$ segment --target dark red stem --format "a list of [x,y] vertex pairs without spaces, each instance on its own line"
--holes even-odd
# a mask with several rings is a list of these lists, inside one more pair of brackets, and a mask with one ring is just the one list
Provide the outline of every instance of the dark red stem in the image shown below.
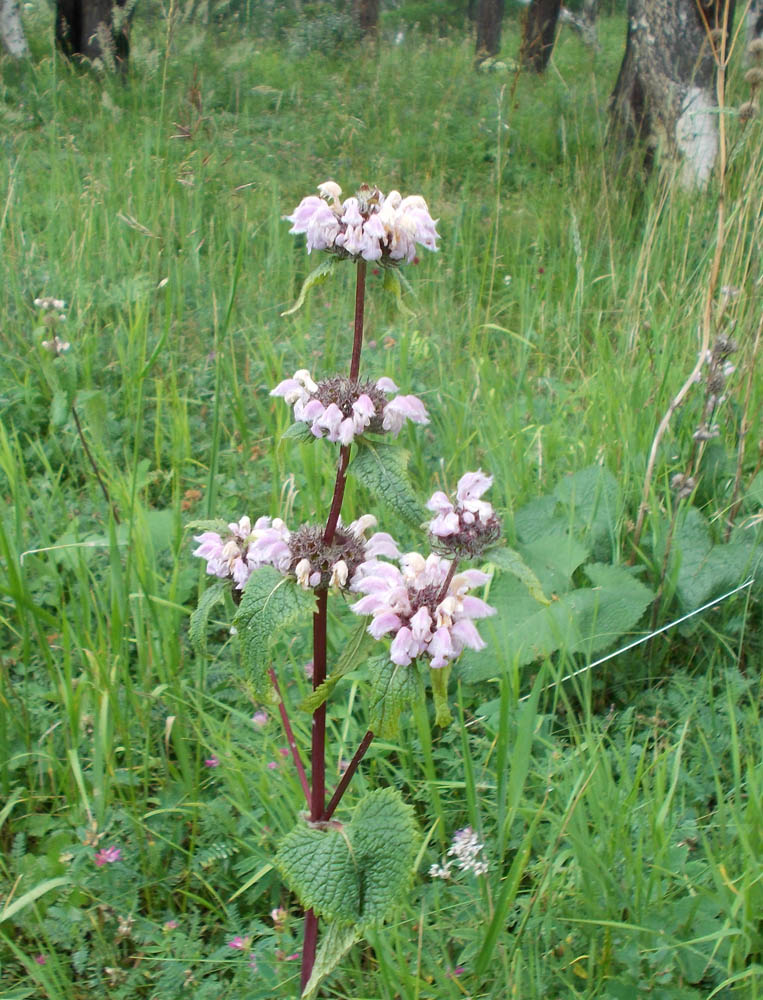
[[448,573],[437,599],[438,604],[444,600],[447,595],[449,586],[455,574],[458,562],[458,558],[454,558],[451,563]]
[[342,776],[332,797],[324,811],[322,819],[326,821],[330,819],[342,798],[357,768],[368,749],[374,737],[374,733],[369,729],[360,744],[347,768]]
[[[325,802],[325,770],[326,706],[325,701],[313,714],[311,747],[312,787],[310,798],[310,817],[313,822],[322,819]],[[316,591],[317,607],[313,620],[313,691],[326,680],[327,666],[327,590]],[[366,262],[361,260],[357,263],[353,345],[350,369],[350,380],[358,380],[363,336]],[[341,449],[333,497],[323,537],[325,545],[330,545],[336,532],[344,496],[350,453],[350,445],[343,445]],[[301,988],[305,987],[311,975],[315,960],[318,937],[318,918],[311,908],[305,914],[301,975]],[[342,795],[348,779],[342,788],[342,781],[332,801],[332,812]],[[349,777],[354,772],[363,754],[359,755]]]
[[353,381],[358,379],[360,366],[360,362],[363,334],[365,293],[366,262],[361,259],[357,265],[353,347],[350,370],[350,379]]
[[269,674],[279,700],[279,710],[283,726],[291,753],[306,800],[309,809],[311,805],[310,790],[305,771],[294,736],[284,701],[280,689],[275,669],[271,667]]

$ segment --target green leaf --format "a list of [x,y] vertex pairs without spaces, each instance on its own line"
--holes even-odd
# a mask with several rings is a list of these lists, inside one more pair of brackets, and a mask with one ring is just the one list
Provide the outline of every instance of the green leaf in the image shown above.
[[228,522],[218,518],[216,519],[198,519],[187,522],[185,526],[186,530],[203,532],[208,531],[215,531],[223,537],[230,532]]
[[343,924],[356,923],[361,913],[360,882],[356,858],[350,844],[347,831],[339,824],[319,828],[307,825],[303,822],[288,834],[279,848],[275,862],[290,889],[296,894],[305,909],[312,908],[318,915]]
[[50,413],[50,420],[51,428],[56,429],[62,428],[69,418],[71,404],[67,394],[60,388],[55,391],[51,402]]
[[302,701],[298,707],[302,711],[312,713],[328,699],[339,680],[358,666],[362,660],[366,659],[365,649],[371,646],[373,641],[367,632],[368,618],[363,618],[352,634],[344,647],[335,667],[325,681]]
[[552,533],[529,544],[520,546],[519,552],[535,573],[545,593],[555,595],[567,592],[571,586],[571,578],[576,569],[586,561],[590,554],[586,547],[569,534],[559,533]]
[[300,825],[287,835],[274,859],[288,886],[298,897],[304,908],[311,908],[326,919],[341,925],[351,924],[355,930],[383,921],[406,891],[412,872],[416,842],[412,808],[406,805],[395,788],[382,788],[369,793],[356,806],[351,822],[345,826],[334,821],[320,825]]
[[371,493],[412,526],[419,527],[426,516],[426,512],[415,495],[407,475],[409,453],[400,447],[373,443],[360,439],[358,451],[349,468],[349,472]]
[[740,583],[748,576],[755,573],[763,558],[763,547],[736,542],[714,545],[708,523],[702,514],[694,507],[689,507],[677,528],[671,548],[671,563],[680,560],[677,579],[677,595],[683,610],[689,611],[701,606],[716,596]]
[[564,478],[556,486],[554,494],[566,508],[583,538],[589,541],[597,558],[604,559],[611,557],[613,548],[620,494],[617,480],[604,466],[593,465]]
[[626,568],[602,564],[592,564],[585,569],[594,587],[569,591],[548,606],[540,608],[518,581],[510,577],[501,577],[491,586],[490,601],[498,612],[495,617],[480,623],[480,631],[490,648],[480,653],[467,651],[456,666],[457,676],[470,683],[496,676],[516,665],[522,666],[546,658],[558,650],[590,656],[610,646],[634,627],[653,598],[653,593]]
[[370,664],[370,711],[369,728],[378,736],[384,739],[393,739],[397,736],[400,716],[420,695],[418,668],[415,662],[407,666],[400,666],[380,658]]
[[522,582],[534,599],[540,603],[546,605],[550,603],[546,597],[537,576],[524,561],[519,553],[513,549],[506,547],[501,547],[490,551],[488,555],[490,560],[498,569],[510,573]]
[[383,287],[385,292],[389,292],[393,295],[398,310],[405,315],[410,316],[415,316],[414,312],[403,303],[402,296],[403,285],[410,287],[408,281],[400,271],[394,267],[385,267]]
[[363,798],[355,809],[349,832],[359,869],[361,906],[360,921],[362,925],[377,924],[388,917],[392,908],[404,897],[412,874],[417,839],[412,807],[406,804],[396,789],[388,787],[374,790]]
[[313,590],[303,590],[291,578],[283,576],[272,567],[263,567],[249,576],[234,622],[240,634],[245,663],[252,672],[252,678],[256,694],[265,694],[268,687],[268,669],[270,665],[270,648],[282,633],[313,613],[315,609],[315,598]]
[[297,300],[293,307],[280,314],[283,317],[294,314],[301,308],[304,303],[308,293],[316,286],[324,282],[331,276],[338,258],[330,256],[324,259],[307,277],[303,283]]
[[0,923],[4,922],[34,902],[52,889],[61,887],[70,884],[71,880],[68,876],[62,876],[45,880],[32,888],[8,905],[4,906],[0,913]]
[[346,925],[331,921],[322,931],[320,941],[311,976],[302,994],[302,1000],[310,1000],[323,980],[330,974],[353,945],[360,939],[361,935],[355,925]]
[[309,425],[303,422],[293,422],[282,435],[281,440],[295,440],[301,443],[307,444],[318,440],[312,432]]
[[448,701],[448,681],[452,666],[448,663],[445,667],[436,669],[431,668],[430,673],[435,711],[435,723],[438,727],[445,728],[449,727],[453,720]]
[[196,608],[191,615],[189,630],[189,639],[195,650],[202,656],[206,654],[206,634],[209,616],[212,608],[223,599],[225,592],[230,586],[229,582],[220,580],[204,591]]

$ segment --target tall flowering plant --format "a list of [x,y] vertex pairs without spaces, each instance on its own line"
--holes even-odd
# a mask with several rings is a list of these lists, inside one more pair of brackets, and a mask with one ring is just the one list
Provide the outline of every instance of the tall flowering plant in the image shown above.
[[[383,921],[406,890],[413,866],[416,837],[411,811],[394,789],[378,789],[363,797],[346,823],[332,818],[375,734],[390,736],[407,701],[418,695],[420,671],[428,666],[438,725],[450,723],[446,688],[451,665],[465,648],[480,650],[485,646],[475,623],[495,611],[475,593],[490,577],[463,564],[497,542],[502,527],[485,495],[493,480],[481,471],[464,473],[452,497],[439,490],[427,501],[429,553],[401,552],[392,535],[379,529],[372,513],[344,524],[341,517],[347,476],[352,475],[402,519],[419,527],[426,516],[407,478],[404,459],[392,443],[406,422],[422,425],[430,420],[421,399],[401,392],[389,377],[370,377],[361,371],[367,261],[377,262],[389,272],[414,258],[418,245],[435,252],[439,237],[424,198],[366,186],[342,202],[340,186],[331,181],[319,186],[319,195],[304,198],[289,217],[292,233],[306,235],[307,251],[323,251],[331,262],[350,261],[356,269],[354,334],[348,373],[326,374],[300,369],[270,392],[293,408],[294,424],[289,436],[306,436],[338,447],[335,486],[324,522],[289,528],[281,518],[263,514],[253,522],[248,515],[226,525],[205,525],[195,552],[218,583],[205,592],[191,622],[192,638],[200,641],[210,607],[229,587],[238,606],[234,621],[257,691],[276,698],[307,808],[279,848],[276,864],[305,909],[301,980],[302,995],[307,998],[369,925]],[[351,596],[350,610],[364,618],[361,629],[383,644],[384,654],[370,661],[370,726],[332,795],[326,792],[326,704],[341,676],[358,665],[359,638],[353,636],[328,672],[327,601],[338,593]],[[312,616],[313,692],[300,707],[313,713],[307,769],[295,739],[271,651],[275,640]],[[306,281],[297,304],[326,270],[325,260]],[[319,944],[319,918],[325,926]]]

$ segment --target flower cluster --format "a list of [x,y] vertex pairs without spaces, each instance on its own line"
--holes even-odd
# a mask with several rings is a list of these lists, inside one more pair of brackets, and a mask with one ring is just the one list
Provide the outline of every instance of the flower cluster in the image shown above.
[[259,517],[252,528],[250,519],[245,517],[228,525],[229,533],[224,539],[218,532],[208,531],[194,539],[201,544],[192,554],[207,561],[207,572],[222,579],[231,578],[239,591],[243,590],[251,573],[262,566],[269,564],[285,575],[293,575],[302,588],[347,588],[363,563],[381,557],[398,558],[400,553],[393,539],[386,532],[376,532],[366,539],[366,531],[377,524],[375,516],[364,515],[345,528],[340,521],[330,544],[324,543],[322,526],[304,525],[292,533],[280,518]]
[[328,251],[342,257],[396,263],[405,260],[410,263],[414,259],[417,243],[432,251],[437,251],[436,220],[432,220],[425,200],[419,195],[403,197],[394,189],[385,196],[378,188],[363,185],[354,197],[340,201],[341,189],[335,182],[329,181],[317,186],[321,196],[304,197],[291,216],[283,217],[292,224],[291,233],[306,234],[308,254],[314,249]]
[[461,654],[464,648],[479,650],[486,647],[472,620],[494,615],[495,609],[468,593],[471,588],[483,585],[491,578],[477,569],[468,569],[451,576],[453,563],[435,554],[430,554],[426,559],[417,552],[405,554],[400,560],[400,569],[394,565],[372,560],[360,567],[350,589],[365,595],[350,607],[357,614],[370,614],[374,617],[367,631],[375,638],[393,634],[390,656],[393,663],[404,666],[423,655],[428,657],[432,668],[442,668]]
[[451,869],[455,863],[461,871],[471,871],[476,875],[485,875],[488,870],[488,862],[481,856],[485,846],[479,840],[477,833],[470,828],[470,826],[456,832],[448,852],[448,858],[454,858],[453,862],[446,859],[442,865],[434,864],[429,869],[430,877],[446,879],[451,878]]
[[726,335],[719,335],[712,349],[707,351],[703,360],[709,370],[705,378],[706,392],[703,419],[692,436],[698,441],[707,441],[719,436],[720,430],[718,423],[713,423],[712,419],[717,409],[726,399],[725,389],[728,378],[735,372],[735,366],[727,359],[739,349],[737,343]]
[[389,377],[383,377],[375,381],[360,381],[338,376],[316,383],[305,369],[296,372],[292,378],[283,381],[270,392],[271,396],[281,396],[293,409],[295,421],[309,424],[313,435],[320,438],[325,435],[329,441],[348,445],[359,435],[365,432],[398,434],[406,419],[421,424],[429,423],[429,419],[423,403],[414,395],[399,395],[388,401],[387,394],[399,389]]
[[428,525],[433,544],[440,549],[471,559],[498,540],[501,530],[501,525],[490,503],[480,499],[493,482],[492,478],[479,471],[463,474],[458,483],[454,502],[442,491],[436,491],[427,503],[427,508],[437,514]]
[[103,867],[104,865],[113,863],[121,859],[121,849],[115,846],[101,849],[95,854],[94,859],[95,865],[98,867]]
[[207,573],[222,579],[230,578],[235,582],[237,590],[242,591],[252,571],[264,565],[274,565],[283,572],[287,568],[290,556],[288,545],[289,532],[282,520],[265,517],[258,518],[253,528],[249,517],[244,516],[239,521],[228,524],[229,533],[224,537],[213,531],[207,531],[193,539],[201,544],[192,554],[207,561]]

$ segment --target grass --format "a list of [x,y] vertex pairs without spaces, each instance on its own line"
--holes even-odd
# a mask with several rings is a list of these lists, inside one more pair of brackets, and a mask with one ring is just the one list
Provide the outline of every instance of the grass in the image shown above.
[[[685,466],[702,405],[699,392],[675,416],[663,446],[639,552],[629,544],[655,426],[694,362],[715,237],[717,191],[689,198],[659,175],[646,179],[606,141],[606,103],[622,56],[623,20],[604,17],[596,60],[565,30],[544,79],[473,73],[470,41],[409,33],[400,46],[384,42],[362,61],[354,50],[296,52],[231,28],[167,23],[138,11],[131,76],[126,84],[73,70],[54,56],[47,13],[30,14],[31,63],[1,66],[2,161],[0,355],[0,651],[0,993],[10,998],[264,998],[296,995],[297,909],[271,865],[277,842],[293,825],[302,793],[280,752],[285,743],[273,714],[261,729],[225,611],[214,612],[206,658],[187,641],[188,618],[207,581],[191,553],[190,519],[290,511],[295,523],[323,513],[334,470],[319,449],[280,441],[289,415],[268,389],[300,366],[328,372],[345,365],[352,321],[350,275],[320,289],[295,317],[283,318],[311,264],[281,218],[320,181],[332,176],[348,190],[363,180],[423,193],[439,220],[443,250],[409,269],[411,315],[398,312],[371,276],[365,366],[426,399],[433,423],[405,441],[421,496],[479,466],[492,472],[511,543],[522,511],[580,469],[602,462],[620,486],[599,561],[619,565],[633,558],[654,593],[660,584],[673,503],[667,481]],[[355,780],[353,797],[380,783],[398,786],[415,808],[422,839],[415,886],[394,920],[348,954],[323,995],[347,998],[569,997],[672,1000],[763,996],[759,591],[747,591],[696,621],[565,685],[545,686],[585,662],[585,649],[563,646],[539,663],[492,645],[496,679],[453,687],[455,726],[431,732],[421,715],[406,720],[399,741],[375,743]],[[702,510],[716,545],[722,540],[759,307],[759,251],[763,202],[759,119],[746,129],[729,113],[728,227],[719,284],[741,288],[728,310],[740,348],[719,439],[708,444],[693,505]],[[331,780],[367,727],[363,674],[345,679],[329,716]],[[762,384],[753,378],[742,509],[732,543],[759,552],[761,480],[755,469]],[[487,878],[428,879],[457,828],[478,829],[491,865]],[[41,350],[35,296],[65,297],[70,353],[55,363]],[[679,614],[690,591],[690,524],[668,560],[659,623]],[[59,395],[68,377],[77,380],[77,411],[122,523],[114,524]],[[280,652],[291,703],[306,693],[307,645],[299,636]],[[116,845],[120,863],[95,868],[92,850]],[[251,935],[257,970],[228,941]],[[354,516],[368,501],[351,482],[346,503]],[[275,928],[268,914],[279,905],[291,910],[285,928]],[[746,97],[738,65],[732,75],[732,100]],[[310,723],[294,711],[298,739],[306,745]],[[508,24],[504,51],[517,51],[516,25]],[[348,616],[339,613],[330,627],[337,643]]]

